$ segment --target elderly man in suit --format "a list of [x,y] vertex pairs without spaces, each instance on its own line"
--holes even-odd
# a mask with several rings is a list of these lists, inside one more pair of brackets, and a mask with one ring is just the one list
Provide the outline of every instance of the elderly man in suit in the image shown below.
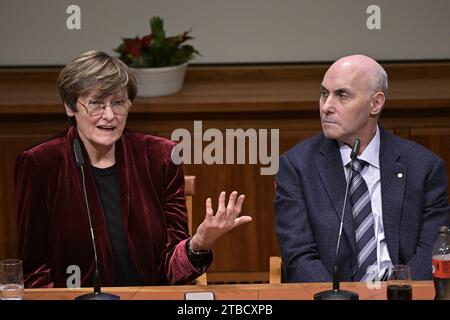
[[[413,142],[402,139],[385,131],[378,123],[387,93],[387,73],[375,60],[363,55],[354,55],[339,59],[327,71],[321,84],[320,105],[320,115],[323,132],[298,144],[280,157],[280,169],[276,177],[276,233],[280,246],[285,276],[287,282],[312,282],[331,281],[336,258],[336,246],[345,193],[347,172],[353,170],[351,178],[338,260],[341,281],[367,281],[374,278],[382,279],[391,265],[406,264],[410,266],[412,280],[431,279],[431,252],[439,226],[448,224],[449,212],[446,175],[443,160],[425,148]],[[356,139],[360,139],[361,144],[358,157],[350,169],[350,153]]]

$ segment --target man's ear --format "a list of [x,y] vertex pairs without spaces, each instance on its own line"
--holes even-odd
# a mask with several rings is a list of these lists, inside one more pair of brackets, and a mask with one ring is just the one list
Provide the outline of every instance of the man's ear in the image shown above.
[[385,103],[385,96],[383,92],[377,92],[372,98],[372,100],[370,114],[373,117],[379,116],[379,115],[383,108]]
[[66,105],[68,104],[65,104],[66,115],[69,117],[73,117],[75,116],[75,112]]

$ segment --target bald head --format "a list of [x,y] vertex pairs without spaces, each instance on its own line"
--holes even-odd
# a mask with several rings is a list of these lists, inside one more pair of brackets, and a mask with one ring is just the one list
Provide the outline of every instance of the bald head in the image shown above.
[[352,55],[340,59],[333,63],[327,71],[322,81],[321,88],[320,107],[320,111],[323,130],[325,136],[330,139],[334,139],[350,145],[358,138],[361,142],[361,151],[370,142],[376,131],[378,119],[383,108],[387,91],[387,75],[381,65],[371,58],[363,55]]
[[373,59],[364,55],[358,54],[344,57],[338,60],[331,65],[327,72],[337,72],[352,73],[361,80],[366,81],[367,89],[370,90],[370,94],[381,92],[387,97],[388,85],[388,80],[387,73],[379,63]]

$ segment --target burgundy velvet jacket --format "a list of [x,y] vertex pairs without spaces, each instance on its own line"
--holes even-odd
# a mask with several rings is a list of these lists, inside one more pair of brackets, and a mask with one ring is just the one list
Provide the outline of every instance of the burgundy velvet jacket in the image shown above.
[[[84,202],[80,169],[76,163],[73,147],[73,139],[78,136],[77,130],[73,126],[61,135],[23,152],[17,159],[15,175],[19,246],[20,257],[23,261],[25,287],[66,287],[67,278],[73,274],[66,269],[71,265],[79,265],[81,272],[81,286],[91,286],[95,264],[87,213]],[[209,267],[196,268],[189,262],[184,244],[188,238],[187,217],[184,192],[184,175],[181,167],[173,164],[170,156],[174,143],[167,139],[130,131],[125,129],[121,139],[116,142],[116,161],[118,169],[118,182],[121,198],[124,231],[131,257],[144,285],[179,284],[189,283]],[[82,144],[85,161],[86,184],[103,287],[114,285],[116,263],[110,240],[106,221],[86,150]]]

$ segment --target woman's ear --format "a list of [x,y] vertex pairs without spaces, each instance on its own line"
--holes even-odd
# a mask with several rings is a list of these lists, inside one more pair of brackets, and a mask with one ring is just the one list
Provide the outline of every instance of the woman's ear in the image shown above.
[[75,112],[70,108],[66,105],[68,104],[63,104],[65,105],[66,115],[70,117],[71,117],[75,116]]
[[384,106],[385,102],[385,96],[383,92],[378,92],[373,96],[372,101],[372,103],[370,113],[371,116],[378,116],[382,110]]

